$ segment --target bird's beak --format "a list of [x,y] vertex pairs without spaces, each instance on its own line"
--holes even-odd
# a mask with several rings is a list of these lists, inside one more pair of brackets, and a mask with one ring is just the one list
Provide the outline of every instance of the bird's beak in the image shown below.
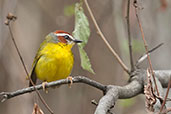
[[74,39],[76,40],[72,40],[76,43],[82,43],[84,41],[80,40]]

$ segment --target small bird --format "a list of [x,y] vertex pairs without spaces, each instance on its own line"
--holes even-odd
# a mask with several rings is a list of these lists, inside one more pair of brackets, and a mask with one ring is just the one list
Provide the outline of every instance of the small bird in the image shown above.
[[[37,78],[45,82],[49,82],[54,81],[61,79],[67,78],[70,74],[73,67],[74,61],[74,57],[72,52],[71,49],[75,43],[80,43],[83,41],[75,39],[72,35],[67,32],[65,32],[61,30],[57,30],[57,31],[51,33],[47,35],[45,39],[40,46],[40,47],[35,57],[32,67],[32,69],[30,77],[35,85],[36,83]],[[34,85],[30,82],[29,83],[29,87]]]

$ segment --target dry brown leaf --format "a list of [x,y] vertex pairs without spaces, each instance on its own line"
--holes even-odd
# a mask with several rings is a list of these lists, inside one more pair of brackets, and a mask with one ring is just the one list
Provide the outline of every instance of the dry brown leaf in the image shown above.
[[43,112],[37,104],[35,103],[34,105],[32,114],[45,114]]
[[154,91],[152,85],[151,78],[151,74],[148,68],[147,71],[147,85],[144,86],[144,92],[146,99],[146,107],[149,112],[154,112],[154,108],[153,107],[156,102],[156,97],[154,95]]

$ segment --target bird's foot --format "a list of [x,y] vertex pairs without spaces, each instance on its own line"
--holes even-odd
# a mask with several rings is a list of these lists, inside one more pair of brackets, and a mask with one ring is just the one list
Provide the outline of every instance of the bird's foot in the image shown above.
[[48,93],[48,91],[46,87],[46,84],[48,84],[48,82],[44,82],[42,83],[43,91],[45,91],[45,93]]
[[71,85],[73,84],[73,80],[72,82],[73,79],[72,76],[68,76],[67,79],[67,80],[71,82],[68,84],[69,88],[71,88]]

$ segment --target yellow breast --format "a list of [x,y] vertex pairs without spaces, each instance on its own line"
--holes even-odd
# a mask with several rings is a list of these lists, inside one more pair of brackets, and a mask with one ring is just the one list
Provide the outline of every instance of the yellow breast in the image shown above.
[[40,55],[41,55],[35,67],[35,72],[37,76],[40,80],[49,82],[61,79],[63,79],[70,75],[71,71],[72,70],[74,61],[72,52],[71,51],[72,45],[67,45],[63,43],[59,43],[57,44],[53,43],[49,43],[40,51]]

